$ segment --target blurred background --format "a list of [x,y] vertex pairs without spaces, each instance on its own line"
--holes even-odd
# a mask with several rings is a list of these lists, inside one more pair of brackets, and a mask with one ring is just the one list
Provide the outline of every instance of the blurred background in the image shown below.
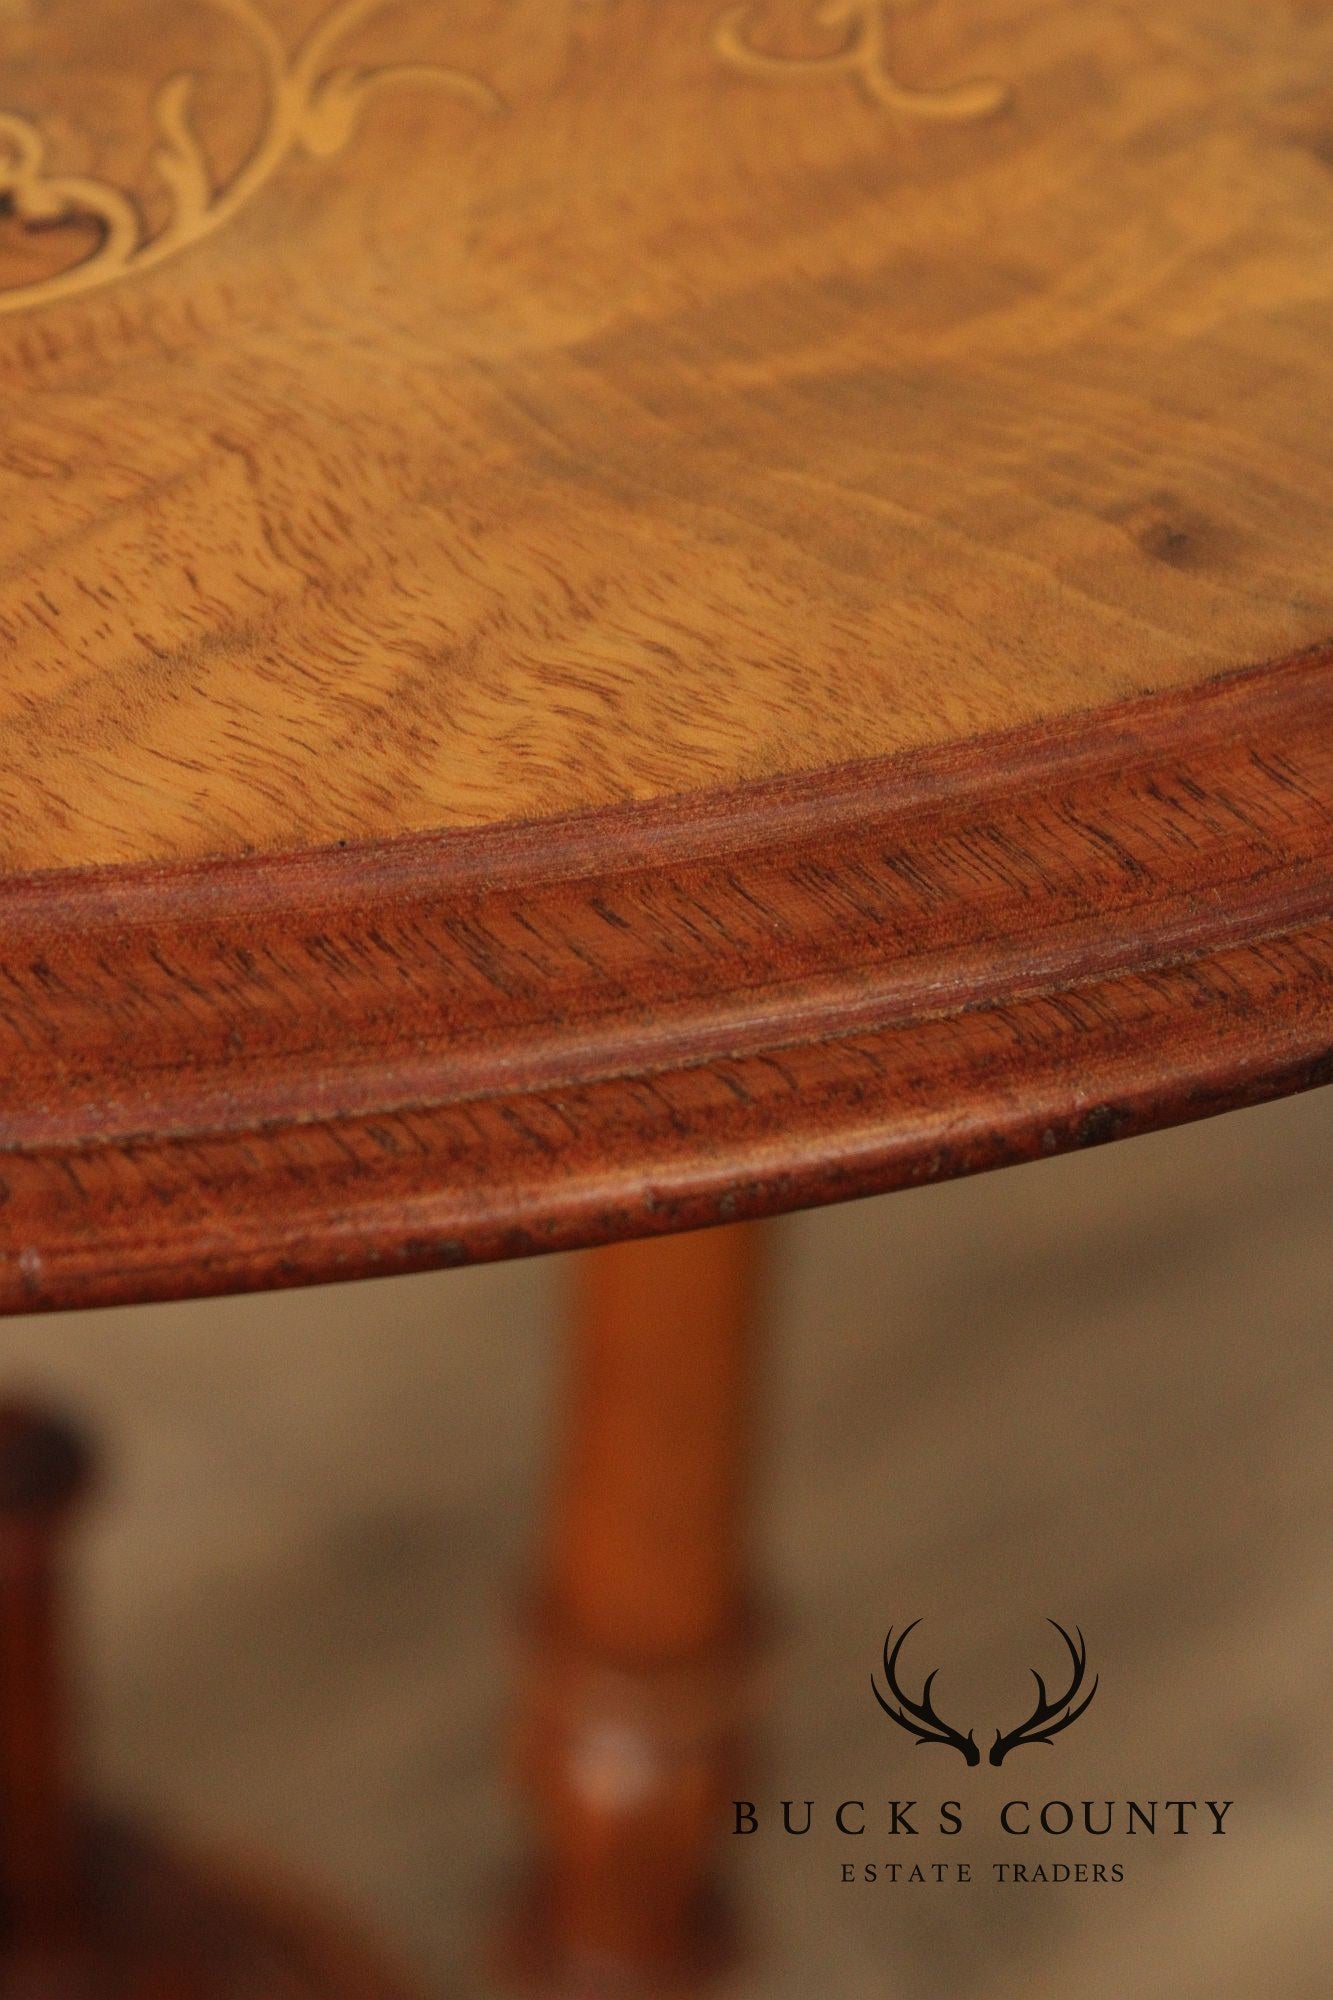
[[[981,1878],[971,1889],[842,1884],[841,1861],[891,1858],[890,1842],[839,1842],[827,1821],[803,1841],[767,1838],[725,1845],[721,1872],[745,1908],[753,1947],[740,1995],[829,2000],[1167,2000],[1326,2000],[1333,1978],[1333,1241],[1333,1091],[1119,1147],[773,1224],[755,1562],[778,1617],[770,1699],[743,1791],[755,1801],[920,1798],[964,1797],[976,1823],[1006,1798],[1235,1798],[1228,1838],[1029,1844],[1025,1860],[1125,1860],[1119,1887],[992,1885],[988,1863],[1016,1852],[981,1832],[951,1843],[921,1839],[906,1860],[972,1859]],[[293,1295],[0,1323],[0,1380],[81,1413],[100,1440],[108,1478],[78,1553],[78,1625],[89,1756],[102,1793],[212,1840],[274,1851],[376,1921],[435,1993],[489,1994],[479,1961],[486,1905],[519,1850],[522,1824],[500,1781],[512,1623],[539,1517],[560,1359],[558,1323],[567,1259]],[[1095,1706],[1069,1735],[994,1772],[915,1746],[876,1709],[867,1686],[886,1626],[923,1617],[908,1681],[942,1664],[937,1700],[964,1721],[1018,1721],[1031,1695],[1030,1666],[1058,1667],[1047,1617],[1082,1625],[1103,1684]]]

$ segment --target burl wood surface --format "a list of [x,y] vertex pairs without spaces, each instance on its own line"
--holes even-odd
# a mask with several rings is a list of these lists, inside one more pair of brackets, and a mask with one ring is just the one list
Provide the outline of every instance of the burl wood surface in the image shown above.
[[523,818],[802,770],[1057,715],[1291,654],[1332,633],[1333,8],[1242,0],[937,0],[933,3],[693,0],[0,0],[0,856],[13,870],[187,858]]

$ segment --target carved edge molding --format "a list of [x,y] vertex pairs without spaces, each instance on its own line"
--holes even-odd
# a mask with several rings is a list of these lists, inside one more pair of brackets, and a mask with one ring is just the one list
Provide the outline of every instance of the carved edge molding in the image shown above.
[[36,229],[79,220],[95,223],[102,233],[86,258],[45,279],[0,291],[0,314],[33,309],[149,271],[222,228],[256,196],[297,148],[317,158],[331,157],[349,142],[367,96],[390,85],[417,84],[441,88],[489,113],[499,109],[498,95],[479,78],[430,63],[365,69],[332,63],[337,42],[385,7],[387,0],[340,0],[290,53],[253,0],[205,0],[240,25],[262,65],[268,97],[262,135],[248,158],[225,185],[214,181],[191,115],[197,73],[183,72],[165,81],[153,99],[153,118],[160,138],[151,162],[170,199],[169,220],[154,233],[131,195],[103,180],[49,173],[45,138],[29,120],[0,112],[0,205]]
[[[151,110],[159,141],[152,156],[153,170],[169,196],[169,220],[154,232],[132,194],[102,179],[51,172],[45,135],[29,119],[0,111],[0,208],[36,230],[79,221],[95,224],[100,236],[88,255],[48,278],[0,289],[0,315],[32,310],[147,272],[221,229],[259,193],[298,148],[317,158],[330,157],[348,144],[367,96],[390,85],[417,84],[443,89],[486,113],[501,109],[497,93],[479,77],[434,64],[407,64],[365,69],[332,61],[337,43],[394,0],[338,0],[294,51],[288,51],[256,0],[203,0],[239,25],[262,65],[268,102],[262,135],[248,158],[226,183],[216,183],[192,119],[197,72],[178,73],[159,86]],[[842,45],[827,53],[805,57],[772,53],[753,39],[762,0],[727,7],[713,26],[713,45],[719,60],[751,78],[789,82],[850,76],[875,106],[914,118],[958,122],[988,117],[1004,107],[1010,94],[1002,84],[984,78],[941,89],[916,89],[898,82],[891,69],[889,16],[917,4],[919,0],[821,0],[812,13],[815,27],[843,33]]]
[[1022,729],[795,778],[515,827],[401,837],[356,848],[0,880],[6,980],[0,992],[0,1313],[324,1281],[548,1251],[743,1219],[1040,1158],[1333,1080],[1333,653],[1326,648],[1275,666]]

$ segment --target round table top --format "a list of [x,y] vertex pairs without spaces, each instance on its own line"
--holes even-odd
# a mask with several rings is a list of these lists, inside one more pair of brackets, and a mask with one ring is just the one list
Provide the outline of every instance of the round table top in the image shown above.
[[749,0],[0,0],[0,1306],[18,1309],[370,1274],[695,1226],[1055,1152],[1320,1081],[1333,1043],[1333,8],[1214,0]]

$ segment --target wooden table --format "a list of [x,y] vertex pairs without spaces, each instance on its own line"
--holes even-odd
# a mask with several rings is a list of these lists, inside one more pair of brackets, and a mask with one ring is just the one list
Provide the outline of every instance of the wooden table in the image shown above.
[[[699,0],[0,0],[0,1303],[18,1312],[320,1282],[595,1245],[574,1340],[572,1412],[537,1620],[544,1672],[525,1700],[520,1761],[545,1831],[523,1962],[550,1986],[598,1967],[661,1982],[702,1961],[709,1850],[744,1705],[743,1445],[756,1276],[750,1231],[687,1232],[1092,1145],[1325,1081],[1333,1042],[1333,7],[1221,1],[894,0]],[[45,1549],[68,1492],[16,1483],[14,1546]],[[331,1991],[343,1973],[292,1941],[292,1991]],[[211,1943],[179,1990],[231,1992]]]

